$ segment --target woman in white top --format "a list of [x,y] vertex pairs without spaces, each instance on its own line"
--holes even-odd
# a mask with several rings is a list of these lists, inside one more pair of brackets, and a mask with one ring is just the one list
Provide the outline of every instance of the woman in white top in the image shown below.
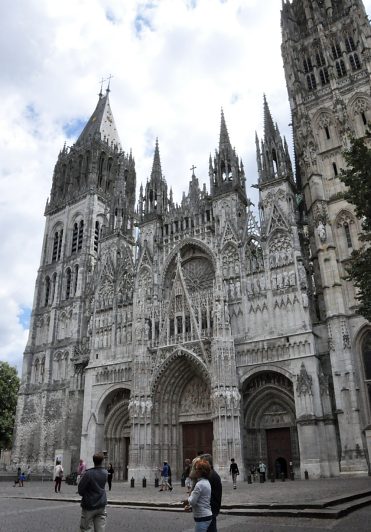
[[55,490],[56,494],[58,492],[59,494],[61,487],[61,483],[63,476],[63,467],[60,461],[58,460],[57,459],[56,463],[54,475],[55,479]]
[[211,469],[209,463],[205,460],[200,459],[195,465],[195,474],[197,481],[193,490],[187,502],[192,508],[195,524],[195,532],[202,532],[207,531],[212,519],[212,513],[210,505],[211,487],[208,479]]

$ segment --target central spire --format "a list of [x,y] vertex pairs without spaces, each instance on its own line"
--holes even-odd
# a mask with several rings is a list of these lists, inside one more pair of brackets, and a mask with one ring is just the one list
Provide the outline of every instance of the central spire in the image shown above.
[[95,110],[80,135],[76,143],[78,145],[84,144],[91,141],[92,139],[97,138],[107,142],[111,146],[116,146],[120,151],[121,147],[121,144],[110,105],[109,96],[110,89],[107,87],[105,96],[104,97],[100,91],[98,103]]

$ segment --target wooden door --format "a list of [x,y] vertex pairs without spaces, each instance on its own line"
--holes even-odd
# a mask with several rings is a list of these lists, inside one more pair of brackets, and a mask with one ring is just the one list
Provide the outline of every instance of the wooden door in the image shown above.
[[283,472],[286,478],[288,475],[289,469],[289,465],[292,460],[292,453],[290,433],[290,428],[279,428],[266,430],[268,459],[268,471],[270,475],[274,474],[276,476]]
[[204,451],[202,452],[212,454],[213,432],[213,426],[212,422],[202,422],[200,423],[186,423],[182,424],[183,442],[183,462],[186,458],[193,459],[198,455],[199,451]]

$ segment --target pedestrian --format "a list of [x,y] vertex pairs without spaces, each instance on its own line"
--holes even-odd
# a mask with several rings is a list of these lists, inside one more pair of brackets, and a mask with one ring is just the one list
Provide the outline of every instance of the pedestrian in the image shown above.
[[169,463],[168,466],[168,482],[171,489],[171,491],[173,487],[172,486],[172,476],[171,467]]
[[22,471],[21,473],[21,469],[19,466],[17,469],[16,479],[15,477],[13,488],[14,487],[18,484],[19,487],[19,482],[20,478]]
[[108,475],[107,479],[109,490],[110,492],[111,490],[112,482],[114,471],[112,464],[113,463],[109,463],[108,470],[107,468]]
[[[82,477],[86,470],[86,465],[83,459],[80,459],[79,462],[76,473],[77,473],[76,480],[76,484],[78,485]],[[78,492],[79,491],[75,492],[78,493]]]
[[213,518],[210,502],[211,494],[211,486],[208,479],[210,475],[211,468],[207,460],[199,459],[195,465],[195,469],[196,483],[194,488],[188,499],[184,501],[186,511],[188,511],[192,508],[195,524],[195,532],[203,532],[208,530]]
[[86,465],[83,459],[79,459],[79,464],[77,468],[77,485],[78,485],[80,481],[86,470]]
[[63,476],[63,467],[60,460],[56,460],[56,464],[54,473],[55,487],[55,491],[56,493],[60,493],[61,488],[61,484]]
[[27,472],[26,477],[27,481],[30,481],[31,480],[31,476],[32,470],[30,466],[28,464],[27,468]]
[[24,481],[26,480],[26,476],[25,472],[22,472],[19,478],[19,487],[24,487]]
[[79,483],[78,488],[78,493],[82,496],[81,505],[82,508],[80,524],[80,532],[93,532],[104,532],[105,528],[107,515],[106,511],[107,499],[105,488],[108,476],[108,472],[103,466],[104,455],[101,451],[93,455],[93,459],[94,467],[86,470]]
[[185,485],[187,492],[188,496],[191,492],[192,486],[192,480],[190,477],[191,465],[191,461],[190,459],[186,459],[183,473],[183,476],[185,480]]
[[266,478],[266,466],[262,460],[260,460],[258,468],[260,476],[261,476],[263,482],[265,482]]
[[239,471],[237,463],[236,463],[234,458],[231,459],[230,469],[230,473],[232,476],[233,485],[233,489],[236,489],[237,485],[236,484],[238,474],[239,476]]
[[256,478],[256,467],[253,463],[250,467],[250,473],[253,481],[255,482]]
[[161,470],[161,487],[159,491],[167,491],[169,488],[170,492],[173,489],[168,480],[169,478],[169,467],[167,461],[164,461],[163,466]]
[[201,455],[201,459],[206,460],[209,464],[211,469],[209,477],[209,480],[211,488],[211,492],[210,503],[212,514],[212,520],[210,526],[209,524],[208,532],[217,532],[217,524],[216,519],[219,514],[221,505],[222,495],[222,485],[220,477],[218,473],[214,470],[213,466],[213,462],[212,455],[208,454]]

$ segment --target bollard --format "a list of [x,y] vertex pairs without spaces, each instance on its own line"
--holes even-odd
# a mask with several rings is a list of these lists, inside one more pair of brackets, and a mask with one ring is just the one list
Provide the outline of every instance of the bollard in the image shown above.
[[159,479],[157,478],[155,478],[155,488],[158,488],[159,486]]
[[260,475],[260,483],[264,483],[264,474],[262,473],[260,473],[259,477]]
[[294,472],[292,469],[290,473],[290,478],[292,481],[296,479],[295,478]]
[[285,480],[285,474],[282,472],[280,476],[281,476],[281,481],[284,482]]
[[307,470],[304,471],[305,480],[308,480],[309,479],[309,475]]
[[275,481],[275,477],[273,473],[270,478],[271,479],[271,483],[274,483]]
[[142,482],[142,487],[145,488],[146,488],[146,486],[147,482],[145,477],[143,477]]
[[252,484],[252,478],[250,473],[247,477],[247,480],[248,484]]
[[130,487],[133,488],[134,488],[135,480],[133,476],[130,481]]

